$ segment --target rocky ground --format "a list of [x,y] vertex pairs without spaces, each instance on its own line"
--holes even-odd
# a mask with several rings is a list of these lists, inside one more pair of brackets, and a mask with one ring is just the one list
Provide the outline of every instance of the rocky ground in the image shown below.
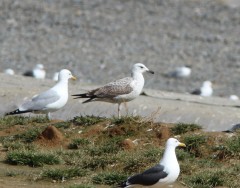
[[[82,81],[97,84],[101,84],[129,74],[129,68],[133,63],[142,62],[157,73],[154,77],[146,76],[146,87],[151,88],[179,92],[189,92],[194,88],[199,87],[204,80],[211,80],[215,82],[214,95],[227,97],[231,94],[239,94],[240,88],[239,80],[240,62],[240,41],[239,37],[240,25],[240,4],[238,0],[207,0],[203,1],[189,0],[161,0],[157,1],[149,0],[96,0],[92,1],[84,0],[46,0],[42,1],[28,0],[1,0],[0,5],[0,69],[13,68],[17,74],[21,74],[38,63],[44,64],[47,70],[47,77],[51,78],[54,72],[66,67],[72,70]],[[192,65],[193,73],[190,79],[184,79],[176,80],[163,77],[164,73],[184,64]]]

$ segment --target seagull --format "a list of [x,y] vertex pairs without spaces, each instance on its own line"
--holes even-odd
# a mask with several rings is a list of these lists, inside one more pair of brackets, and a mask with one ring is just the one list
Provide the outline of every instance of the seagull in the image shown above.
[[163,157],[160,161],[160,163],[141,173],[129,177],[126,181],[122,183],[119,187],[123,188],[138,187],[160,187],[163,185],[168,185],[174,183],[178,177],[180,173],[180,169],[175,152],[175,148],[179,146],[183,147],[187,147],[184,143],[180,143],[177,139],[173,138],[169,138],[166,143],[166,148]]
[[87,98],[89,99],[85,101],[82,103],[86,103],[94,101],[101,101],[113,103],[117,103],[118,105],[118,118],[120,118],[120,109],[121,103],[130,101],[134,99],[138,96],[139,96],[142,91],[144,84],[144,79],[143,74],[144,72],[148,72],[152,74],[154,74],[154,72],[148,69],[144,64],[138,63],[133,65],[131,73],[131,77],[126,77],[109,83],[103,86],[85,93],[72,95],[77,97],[73,99],[83,98]]
[[178,67],[175,69],[176,70],[167,74],[168,77],[181,78],[185,78],[190,76],[191,74],[191,66],[187,65],[184,66],[180,67]]
[[28,71],[23,74],[24,76],[28,76],[33,77],[37,79],[44,79],[46,75],[46,71],[44,69],[44,65],[42,64],[37,64],[34,68],[33,70]]
[[212,82],[208,81],[204,81],[201,88],[199,89],[197,89],[192,92],[191,93],[191,94],[198,95],[206,97],[211,96],[213,92],[212,86]]
[[237,124],[233,125],[230,129],[222,131],[223,132],[231,133],[236,132],[239,128],[240,130],[240,124]]
[[236,95],[231,95],[230,94],[229,99],[234,101],[239,100],[239,97]]
[[10,75],[14,75],[15,73],[13,69],[7,68],[9,69],[5,69],[4,72],[5,74]]
[[62,69],[59,74],[58,81],[55,86],[54,86],[48,90],[39,94],[40,95],[35,95],[32,99],[25,102],[17,109],[13,111],[7,113],[4,115],[10,115],[26,113],[30,112],[37,113],[44,113],[46,114],[48,119],[50,119],[50,112],[53,112],[58,110],[64,106],[67,103],[68,99],[68,79],[71,79],[70,78],[74,80],[76,79],[69,70],[65,69]]

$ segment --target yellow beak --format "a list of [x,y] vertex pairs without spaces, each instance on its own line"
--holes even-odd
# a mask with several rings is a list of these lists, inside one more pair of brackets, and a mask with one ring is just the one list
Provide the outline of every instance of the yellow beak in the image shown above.
[[185,147],[187,146],[183,143],[179,143],[178,147],[179,146],[181,147]]
[[73,76],[71,78],[72,80],[76,80],[77,78]]

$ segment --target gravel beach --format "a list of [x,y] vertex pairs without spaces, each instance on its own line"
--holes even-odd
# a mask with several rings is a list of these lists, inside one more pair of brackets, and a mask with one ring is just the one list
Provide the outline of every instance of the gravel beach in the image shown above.
[[[155,0],[92,0],[44,0],[40,1],[32,0],[0,0],[0,53],[0,71],[9,68],[15,69],[16,74],[20,74],[32,68],[38,63],[43,63],[47,71],[47,77],[51,79],[54,73],[63,68],[68,68],[79,78],[81,82],[97,84],[102,84],[130,74],[129,70],[132,64],[140,62],[157,73],[153,76],[145,76],[147,88],[187,93],[201,86],[202,81],[209,80],[214,81],[214,96],[227,97],[231,94],[240,95],[240,18],[240,0]],[[163,75],[178,66],[187,65],[192,65],[192,74],[190,78],[180,79],[167,78]]]

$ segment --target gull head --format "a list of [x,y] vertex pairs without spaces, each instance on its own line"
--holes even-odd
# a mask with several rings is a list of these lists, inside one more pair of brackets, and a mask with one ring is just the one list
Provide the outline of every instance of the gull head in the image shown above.
[[71,79],[76,80],[76,76],[75,78],[70,71],[66,69],[62,69],[59,73],[58,78],[59,82],[61,80],[66,80]]
[[37,64],[35,67],[35,69],[44,70],[44,65],[42,64]]
[[172,147],[175,148],[179,146],[182,147],[186,147],[186,145],[185,144],[178,141],[177,139],[173,138],[169,138],[166,143],[166,148]]
[[210,81],[204,81],[203,83],[203,87],[212,87],[212,82]]
[[152,74],[154,74],[154,71],[148,69],[145,65],[140,63],[135,63],[137,64],[134,64],[132,68],[132,72],[140,72],[141,73],[148,72]]

